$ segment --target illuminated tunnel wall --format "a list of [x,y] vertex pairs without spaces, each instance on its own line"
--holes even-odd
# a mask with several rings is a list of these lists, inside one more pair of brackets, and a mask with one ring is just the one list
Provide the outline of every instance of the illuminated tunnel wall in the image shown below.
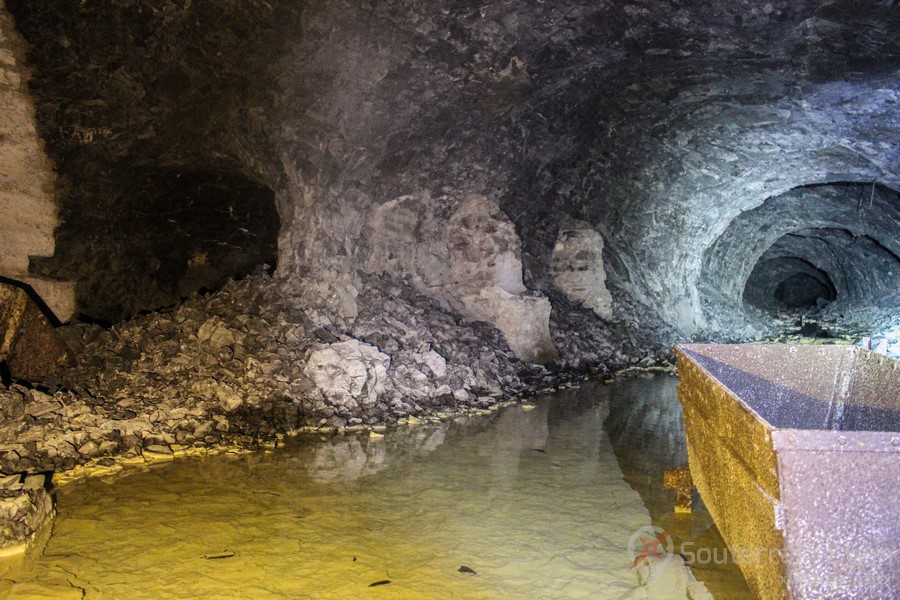
[[[433,217],[440,232],[466,200],[478,195],[516,230],[526,291],[545,298],[561,296],[551,259],[561,230],[574,220],[599,234],[612,302],[606,315],[658,332],[664,346],[678,337],[762,334],[774,307],[822,299],[833,309],[891,305],[896,281],[900,132],[900,14],[895,3],[776,1],[767,4],[656,2],[593,3],[570,0],[521,6],[495,1],[313,3],[307,2],[163,2],[63,3],[47,0],[5,0],[31,50],[38,124],[60,174],[61,227],[56,239],[59,258],[41,263],[40,272],[78,281],[83,302],[95,304],[95,316],[117,318],[173,300],[205,265],[229,265],[203,286],[262,261],[273,262],[276,227],[278,272],[311,312],[339,325],[354,319],[365,270],[413,280],[411,270],[368,264],[379,241],[370,224],[383,207],[400,204]],[[169,261],[151,241],[165,234],[172,215],[160,208],[168,197],[191,198],[234,236],[214,237],[188,211],[172,240],[183,247]],[[155,235],[127,235],[132,247],[117,247],[115,219],[145,213]],[[422,221],[389,219],[401,238],[417,239]],[[577,321],[560,302],[548,318],[567,328]],[[532,304],[546,321],[547,304],[535,298]],[[441,301],[441,295],[422,282],[418,289]],[[91,257],[94,246],[111,260]]]
[[[822,298],[819,307],[829,304],[829,313],[836,314],[860,308],[896,306],[900,272],[900,195],[892,189],[872,183],[840,183],[800,187],[769,199],[759,207],[741,214],[705,253],[701,289],[710,306],[728,305],[735,313],[748,306],[768,311],[792,306],[814,308],[818,297]],[[804,288],[811,302],[803,302]]]

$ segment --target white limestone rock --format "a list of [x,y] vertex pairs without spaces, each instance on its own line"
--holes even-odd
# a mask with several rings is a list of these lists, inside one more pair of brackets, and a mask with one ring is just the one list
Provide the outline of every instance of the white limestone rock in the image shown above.
[[438,378],[444,378],[447,374],[447,363],[443,356],[442,356],[433,350],[430,350],[422,355],[422,360],[428,367],[434,376]]
[[551,266],[555,285],[571,300],[577,302],[594,311],[598,316],[607,318],[612,316],[612,298],[605,285],[606,277],[602,254],[604,243],[600,234],[587,223],[566,217],[561,224],[559,234],[551,258]]
[[557,359],[557,351],[550,338],[549,321],[551,306],[549,300],[537,294],[512,294],[499,287],[495,286],[481,289],[477,294],[465,296],[463,300],[468,315],[475,320],[489,321],[501,330],[514,353],[522,360],[537,363],[545,363]]
[[318,268],[312,270],[292,284],[299,290],[299,300],[309,318],[318,326],[331,326],[346,327],[358,317],[358,307],[356,299],[359,293],[355,277],[350,273],[330,268]]
[[452,215],[446,228],[450,259],[447,281],[460,288],[477,289],[488,287],[498,287],[511,294],[520,294],[526,291],[522,278],[522,268],[520,242],[513,225],[494,201],[479,195],[470,195]]
[[367,273],[387,273],[410,280],[413,285],[421,291],[441,286],[449,260],[449,253],[438,226],[439,222],[434,214],[436,203],[429,195],[405,196],[391,200],[372,209],[366,233],[367,250],[363,267]]
[[53,503],[49,493],[39,483],[37,478],[33,478],[31,484],[13,484],[5,488],[0,496],[0,556],[9,556],[24,553],[39,531],[54,515]]
[[385,382],[391,358],[374,346],[355,340],[346,341],[322,346],[312,352],[305,366],[305,371],[325,398],[333,404],[351,409],[374,405],[379,395],[385,393]]
[[226,412],[233,412],[242,406],[244,402],[243,397],[234,388],[227,384],[219,383],[214,388],[215,397]]
[[56,178],[53,167],[44,150],[43,143],[37,129],[34,106],[29,94],[26,73],[23,67],[27,47],[17,32],[12,19],[4,7],[0,4],[0,105],[4,106],[0,119],[0,216],[0,275],[25,282],[33,287],[60,321],[66,322],[76,313],[74,284],[36,278],[29,275],[30,257],[53,256],[55,249],[54,229],[59,224],[58,209],[53,193]]
[[[370,273],[385,273],[408,280],[415,288],[469,319],[489,322],[500,330],[518,358],[532,362],[546,362],[555,358],[557,354],[550,337],[549,326],[550,303],[538,294],[528,291],[523,282],[520,243],[514,227],[495,201],[480,195],[470,194],[447,216],[442,216],[439,203],[426,194],[398,198],[375,208],[367,230],[365,270]],[[445,197],[440,203],[450,203]]]

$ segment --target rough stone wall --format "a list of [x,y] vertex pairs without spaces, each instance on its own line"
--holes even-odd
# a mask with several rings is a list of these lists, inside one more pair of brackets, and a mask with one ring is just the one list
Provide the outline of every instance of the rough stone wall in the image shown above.
[[[711,326],[702,285],[706,252],[741,214],[802,185],[874,181],[894,191],[900,187],[897,102],[900,97],[900,17],[894,3],[805,0],[687,3],[676,0],[612,2],[580,0],[534,3],[398,0],[339,3],[143,0],[63,4],[49,0],[8,0],[41,59],[40,122],[72,190],[72,216],[86,212],[84,197],[110,198],[136,165],[232,170],[274,191],[280,214],[279,271],[321,322],[343,327],[356,317],[361,281],[357,271],[366,259],[359,238],[372,208],[404,196],[454,199],[476,194],[496,200],[521,239],[524,285],[538,292],[553,288],[552,255],[564,213],[587,223],[603,237],[613,289],[648,308],[641,325],[663,320],[690,335]],[[442,220],[456,209],[452,202],[438,207]]]
[[[387,273],[396,277],[409,279],[417,289],[473,320],[487,321],[501,330],[519,359],[541,363],[555,359],[557,355],[549,332],[550,302],[539,294],[529,293],[523,282],[520,241],[513,226],[494,201],[479,195],[470,195],[456,202],[434,200],[427,196],[407,196],[390,201],[374,209],[366,231],[365,269],[370,273]],[[448,215],[440,208],[456,203],[456,208]]]
[[25,63],[25,45],[15,29],[12,19],[4,5],[0,4],[0,275],[24,282],[32,286],[61,321],[69,320],[75,310],[72,286],[64,282],[53,281],[32,277],[29,273],[31,256],[51,256],[54,252],[54,230],[57,225],[57,208],[53,193],[55,175],[36,128],[33,105],[27,87],[29,73]]
[[612,317],[612,298],[605,285],[606,279],[603,255],[604,242],[599,233],[586,223],[569,218],[562,218],[559,233],[551,258],[551,267],[555,284],[571,300],[581,303],[601,317]]
[[[690,86],[660,79],[650,86],[682,88],[676,97],[665,104],[666,113],[634,119],[632,127],[641,131],[620,132],[624,143],[631,144],[634,150],[612,150],[606,177],[598,177],[593,194],[618,200],[590,206],[626,264],[638,295],[687,332],[706,327],[697,286],[704,251],[720,237],[734,218],[769,199],[802,185],[832,181],[877,181],[898,188],[897,138],[884,135],[886,122],[900,127],[896,111],[891,108],[898,97],[896,76],[860,83],[811,83],[798,98],[783,97],[781,73],[743,73],[734,78]],[[853,114],[832,117],[833,108],[842,104],[854,104]],[[737,85],[745,90],[739,106],[730,97]],[[646,135],[658,132],[662,139]],[[646,140],[634,146],[635,139]]]
[[[703,254],[740,214],[800,185],[840,181],[880,183],[897,190],[900,149],[896,139],[899,53],[894,33],[900,16],[894,5],[839,2],[770,2],[764,7],[741,3],[685,4],[681,3],[629,3],[621,8],[634,17],[626,20],[624,61],[595,59],[580,73],[579,88],[569,87],[565,105],[552,105],[549,89],[539,111],[546,121],[530,131],[529,139],[541,140],[529,154],[520,198],[509,212],[527,211],[536,231],[557,205],[597,227],[620,260],[633,293],[687,333],[708,327],[697,288]],[[540,249],[528,253],[540,257]]]
[[[811,303],[811,295],[818,292],[823,302],[827,302],[826,298],[831,294],[837,295],[843,291],[842,286],[846,282],[835,284],[825,271],[818,266],[819,261],[813,262],[795,257],[792,253],[784,255],[773,246],[757,264],[749,279],[744,301],[752,306],[767,311],[774,311],[799,307],[798,299],[803,298],[810,302],[810,306],[816,307],[816,303]],[[778,297],[779,286],[787,286],[788,290],[784,291],[782,299]]]

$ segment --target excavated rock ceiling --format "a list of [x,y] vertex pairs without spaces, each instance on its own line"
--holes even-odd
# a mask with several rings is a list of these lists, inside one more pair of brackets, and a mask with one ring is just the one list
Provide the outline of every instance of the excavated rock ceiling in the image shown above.
[[[313,3],[283,0],[5,0],[31,50],[32,84],[41,132],[57,168],[63,220],[55,257],[31,264],[33,272],[77,281],[82,312],[95,318],[115,319],[160,305],[277,256],[279,274],[302,280],[325,322],[353,318],[361,271],[399,276],[456,311],[495,323],[512,343],[520,335],[508,315],[540,315],[550,309],[524,287],[550,295],[555,281],[569,282],[578,301],[593,285],[595,312],[609,311],[605,275],[615,300],[626,295],[683,332],[725,331],[778,300],[787,306],[832,299],[850,306],[896,307],[900,265],[900,7],[895,1],[544,1],[398,0]],[[560,228],[566,240],[582,239],[588,254],[570,253],[574,260],[603,252],[607,272],[558,277]],[[455,278],[493,249],[508,257],[487,271],[500,282],[489,291],[470,289]],[[453,266],[438,277],[423,255],[445,257]],[[487,234],[490,248],[452,254]],[[551,353],[544,330],[528,354]],[[387,239],[371,224],[376,216],[396,230]],[[474,218],[484,219],[491,232],[472,235]],[[521,250],[510,248],[509,223],[521,241]],[[416,257],[391,262],[394,250]],[[523,262],[524,280],[509,273]]]

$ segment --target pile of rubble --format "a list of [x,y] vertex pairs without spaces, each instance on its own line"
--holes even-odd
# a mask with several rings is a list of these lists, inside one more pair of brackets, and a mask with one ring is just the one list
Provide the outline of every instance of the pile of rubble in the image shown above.
[[53,515],[54,509],[51,498],[45,487],[45,476],[41,474],[28,476],[12,475],[0,478],[0,540],[0,557],[20,551],[24,545],[34,539],[43,524]]
[[[654,360],[654,353],[642,356],[631,341],[621,347],[605,326],[586,327],[578,317],[581,309],[567,303],[554,319],[554,336],[562,351],[560,361],[546,367],[518,360],[500,330],[485,322],[469,321],[407,285],[382,275],[365,275],[357,302],[360,313],[344,330],[315,324],[300,307],[298,281],[278,280],[261,272],[208,295],[194,295],[175,308],[141,316],[110,328],[81,323],[58,330],[77,361],[35,387],[12,382],[0,388],[0,473],[15,474],[17,480],[31,474],[55,472],[54,481],[96,473],[112,473],[126,465],[173,459],[178,456],[277,443],[278,439],[301,430],[333,431],[384,427],[418,419],[437,420],[455,414],[485,411],[525,395],[552,389],[574,372],[606,361],[621,366]],[[16,502],[35,491],[16,490]],[[40,499],[32,498],[28,506],[43,506]],[[16,531],[18,540],[34,531]],[[8,517],[31,522],[18,513]]]
[[550,328],[553,341],[559,352],[558,367],[570,376],[580,372],[593,375],[611,373],[633,367],[648,367],[667,362],[673,362],[672,346],[681,337],[674,329],[662,323],[645,307],[635,302],[630,302],[623,296],[616,300],[610,319],[599,319],[587,307],[576,304],[560,293],[551,290],[548,294],[553,306],[550,322]]
[[393,424],[401,418],[490,406],[554,382],[548,370],[516,360],[500,332],[486,324],[465,322],[409,288],[380,277],[370,276],[359,300],[361,310],[350,335],[314,325],[285,292],[283,283],[260,273],[207,296],[195,295],[174,309],[143,316],[108,329],[82,323],[60,330],[79,362],[41,390],[14,384],[0,391],[0,472],[27,473],[65,470],[106,457],[166,457],[194,445],[206,447],[252,443],[304,428],[344,429],[348,427]]

